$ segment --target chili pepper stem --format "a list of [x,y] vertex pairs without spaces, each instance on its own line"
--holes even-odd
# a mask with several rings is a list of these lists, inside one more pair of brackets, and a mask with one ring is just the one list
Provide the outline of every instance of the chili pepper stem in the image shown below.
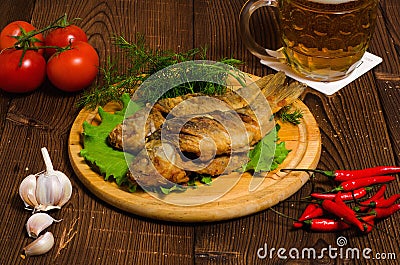
[[299,200],[302,201],[306,201],[309,202],[312,198],[313,200],[312,196],[308,195],[310,196],[303,197]]
[[276,210],[271,207],[269,209],[278,215],[282,217],[290,219],[294,221],[298,221],[298,219],[287,215],[280,212]]
[[[362,217],[371,216],[371,213],[367,212],[368,213],[361,213],[357,212],[357,217]],[[372,216],[374,216],[373,214]]]
[[327,171],[316,169],[305,169],[289,168],[284,168],[286,169],[281,169],[281,171],[301,171],[310,173],[319,173],[324,175],[330,178],[334,178],[335,176],[333,171]]
[[308,203],[312,202],[310,203],[314,202],[306,199],[300,198],[302,199],[296,200],[285,200],[285,202],[289,202],[304,203]]

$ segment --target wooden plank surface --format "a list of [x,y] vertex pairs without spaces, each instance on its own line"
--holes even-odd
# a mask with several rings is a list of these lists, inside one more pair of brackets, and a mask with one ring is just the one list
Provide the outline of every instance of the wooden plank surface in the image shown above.
[[[99,200],[79,181],[68,162],[67,141],[70,128],[79,110],[74,107],[79,95],[58,92],[47,81],[38,91],[25,95],[12,95],[0,91],[0,174],[2,182],[0,186],[0,199],[3,203],[0,219],[1,234],[0,264],[363,264],[398,264],[400,253],[398,242],[400,215],[377,223],[377,228],[369,235],[359,235],[351,231],[340,233],[313,233],[291,230],[291,221],[268,211],[233,220],[207,224],[179,224],[150,220],[123,212]],[[89,34],[89,41],[97,48],[103,65],[108,56],[117,55],[117,50],[111,43],[110,39],[113,35],[124,34],[135,40],[137,32],[145,34],[151,47],[181,50],[207,45],[211,59],[233,56],[246,62],[242,70],[258,75],[274,72],[264,66],[244,48],[239,36],[237,19],[244,0],[183,1],[161,0],[153,1],[135,0],[117,1],[71,0],[55,1],[39,0],[35,1],[7,0],[1,2],[0,15],[0,29],[13,20],[31,21],[40,28],[67,12],[70,18],[81,17],[77,22]],[[400,164],[399,108],[400,96],[400,18],[400,4],[398,0],[380,1],[380,9],[376,30],[369,49],[373,53],[383,58],[383,63],[331,97],[327,97],[311,90],[303,96],[304,101],[316,118],[322,135],[322,154],[319,167],[325,169],[348,168],[360,168],[368,166]],[[64,209],[50,213],[56,218],[64,220],[51,228],[57,242],[55,248],[45,256],[22,259],[20,255],[23,247],[31,242],[24,230],[24,225],[30,213],[23,209],[23,205],[17,193],[20,181],[28,174],[41,171],[44,167],[39,149],[47,145],[55,167],[70,176],[73,186],[73,198]],[[259,259],[256,252],[266,244],[270,248],[297,248],[337,246],[336,241],[339,236],[346,236],[348,247],[371,248],[374,252],[395,253],[397,259],[379,260],[368,259],[281,260],[276,255],[271,259]],[[275,20],[273,12],[263,10],[256,13],[252,22],[255,32],[266,32],[257,37],[259,41],[273,48],[279,48],[279,40],[270,22]],[[278,211],[297,218],[304,206],[296,202],[310,192],[312,184],[307,184],[288,201],[275,207]],[[319,176],[315,179],[317,187],[324,187],[327,183]],[[392,193],[400,193],[398,181],[388,189]]]

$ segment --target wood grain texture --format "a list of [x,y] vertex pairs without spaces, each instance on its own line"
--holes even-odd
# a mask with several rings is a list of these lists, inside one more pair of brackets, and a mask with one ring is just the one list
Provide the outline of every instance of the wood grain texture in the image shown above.
[[398,20],[398,16],[392,15],[393,12],[398,12],[400,4],[395,1],[380,1],[380,7],[377,15],[383,19],[378,19],[373,37],[370,44],[370,51],[375,54],[383,58],[383,62],[379,65],[378,65],[374,71],[378,79],[392,79],[398,77],[400,74],[400,43],[398,30],[398,26],[400,23]]
[[14,1],[3,1],[1,4],[0,15],[1,19],[0,26],[1,29],[7,25],[9,23],[16,20],[22,20],[30,22],[35,2],[34,0],[18,0]]
[[383,64],[377,67],[375,74],[377,79],[376,86],[382,106],[383,114],[388,121],[388,127],[396,163],[399,163],[400,159],[400,148],[399,144],[400,140],[399,129],[398,125],[400,117],[399,112],[400,92],[399,94],[400,74],[400,42],[399,27],[400,25],[399,16],[392,15],[400,10],[400,6],[398,1],[382,1],[380,10],[381,14],[384,19],[378,21],[377,29],[373,40],[371,44],[371,50],[383,58]]
[[[271,259],[261,259],[257,257],[257,250],[267,244],[269,248],[295,248],[336,246],[337,236],[345,236],[348,241],[347,247],[371,248],[375,252],[394,252],[398,260],[385,260],[385,264],[397,264],[400,253],[398,244],[399,232],[399,214],[377,223],[373,233],[366,235],[360,235],[350,231],[330,234],[291,230],[291,221],[270,211],[265,211],[238,219],[208,224],[176,224],[151,220],[123,212],[97,199],[77,178],[68,160],[67,141],[70,127],[79,111],[74,106],[80,94],[67,94],[56,91],[52,85],[47,82],[34,93],[23,95],[10,95],[0,91],[0,174],[2,182],[0,186],[0,199],[3,203],[0,219],[0,243],[0,264],[364,264],[379,264],[376,260],[323,259],[319,260],[282,260],[275,256]],[[149,46],[182,50],[207,45],[212,59],[234,56],[244,61],[243,70],[260,76],[274,72],[263,65],[243,47],[238,30],[237,21],[240,9],[246,0],[208,0],[184,1],[162,0],[150,1],[140,0],[108,1],[78,0],[46,1],[3,0],[0,9],[0,28],[14,20],[24,20],[33,22],[40,28],[67,12],[70,18],[81,17],[77,22],[89,34],[89,42],[95,46],[101,57],[102,65],[107,60],[107,56],[119,57],[119,52],[111,43],[110,38],[115,34],[126,34],[129,39],[135,40],[136,33],[147,34]],[[303,96],[304,101],[315,117],[319,125],[322,138],[322,155],[318,167],[325,169],[346,168],[359,168],[367,166],[396,164],[400,163],[399,107],[400,97],[399,82],[400,24],[398,0],[381,0],[376,30],[369,51],[383,58],[383,63],[330,98],[311,90]],[[55,166],[71,177],[73,188],[73,197],[64,209],[50,213],[56,218],[64,218],[62,222],[50,227],[56,238],[56,246],[45,256],[22,259],[20,255],[22,248],[31,241],[24,232],[24,225],[30,213],[24,209],[17,192],[20,181],[28,174],[40,171],[44,168],[39,149],[47,145]],[[265,32],[256,36],[260,42],[269,46],[279,45],[275,28],[270,25],[274,18],[266,9],[256,13],[253,20],[254,32]],[[308,183],[287,201],[276,206],[276,210],[293,217],[298,217],[305,205],[294,203],[310,193],[312,185]],[[322,189],[328,183],[320,176],[316,176],[315,185]],[[398,182],[388,188],[391,193],[400,193]],[[122,66],[126,63],[122,57]]]

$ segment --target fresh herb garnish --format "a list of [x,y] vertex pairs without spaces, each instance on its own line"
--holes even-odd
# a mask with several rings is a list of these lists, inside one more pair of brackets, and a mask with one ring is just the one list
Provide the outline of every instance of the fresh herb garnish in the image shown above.
[[296,125],[300,124],[303,115],[302,111],[297,109],[292,112],[290,112],[290,110],[292,107],[293,106],[289,105],[284,107],[277,113],[276,112],[276,117],[280,119],[283,122],[288,122],[293,124]]
[[[117,100],[125,93],[133,95],[137,87],[151,75],[169,66],[179,63],[195,60],[206,60],[207,49],[203,48],[199,49],[194,49],[184,52],[176,52],[157,49],[151,49],[146,43],[143,35],[137,35],[137,42],[130,42],[121,36],[113,38],[113,44],[122,50],[121,58],[108,59],[106,66],[101,69],[103,80],[101,85],[85,92],[78,102],[78,107],[85,107],[92,110],[98,106],[103,106],[108,102]],[[168,91],[163,97],[174,97],[191,93],[201,92],[208,95],[215,94],[221,94],[225,92],[226,87],[222,85],[208,82],[191,82],[183,84]],[[232,75],[240,81],[242,77],[238,71],[228,72],[226,67],[208,67],[204,75],[211,75],[216,76],[221,75],[222,78],[228,74]],[[232,58],[225,58],[218,61],[224,64],[234,67],[240,65],[242,61]],[[122,68],[120,61],[124,61],[127,68]],[[148,100],[154,100],[150,94]]]

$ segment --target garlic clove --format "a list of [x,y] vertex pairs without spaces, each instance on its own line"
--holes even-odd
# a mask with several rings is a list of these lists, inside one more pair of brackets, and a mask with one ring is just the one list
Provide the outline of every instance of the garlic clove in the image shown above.
[[36,197],[36,175],[28,175],[21,183],[19,189],[19,194],[25,205],[25,207],[29,207],[29,206],[33,208],[37,206],[38,204]]
[[44,173],[39,175],[37,179],[36,190],[36,198],[39,205],[34,209],[44,211],[57,208],[61,208],[57,205],[61,198],[63,194],[61,183],[53,172],[51,175]]
[[53,222],[58,222],[62,220],[57,220],[45,213],[34,213],[28,220],[26,224],[26,229],[29,236],[30,237],[37,238],[41,232],[50,226]]
[[30,256],[32,256],[44,254],[48,252],[53,246],[55,241],[54,242],[54,237],[52,233],[50,232],[46,232],[46,233],[37,238],[37,239],[28,245],[23,249],[25,253],[25,255]]
[[56,174],[61,184],[63,192],[60,200],[57,205],[57,206],[61,207],[67,203],[71,197],[72,193],[72,185],[70,180],[69,179],[63,172],[59,171],[55,171]]
[[[55,188],[51,195],[55,197],[51,198],[48,195],[46,198],[45,194],[41,193],[41,199],[43,199],[43,203],[40,199],[38,203],[44,205],[44,207],[48,207],[48,202],[49,204],[51,200],[51,205],[53,205],[53,208],[61,208],[65,203],[69,201],[72,193],[72,185],[68,177],[64,173],[60,171],[54,170],[49,154],[46,148],[44,146],[41,150],[44,161],[46,166],[46,170],[45,175],[53,178],[57,178],[59,184],[58,185],[59,190]],[[54,180],[54,183],[58,182]],[[47,200],[46,203],[44,201]]]

